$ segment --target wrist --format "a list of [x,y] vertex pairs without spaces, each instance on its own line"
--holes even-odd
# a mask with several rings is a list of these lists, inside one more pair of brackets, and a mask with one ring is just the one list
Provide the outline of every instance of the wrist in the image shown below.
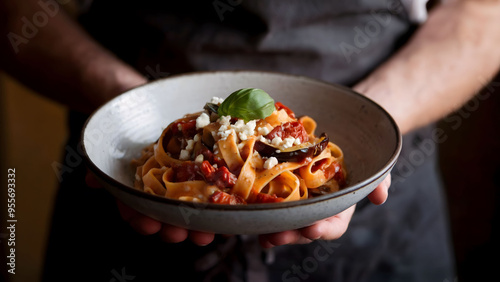
[[82,94],[90,103],[93,110],[118,95],[128,90],[143,84],[147,83],[147,79],[138,72],[112,55],[104,53],[106,54],[100,53],[102,57],[92,59],[88,61],[82,71],[80,81],[80,88],[83,92]]
[[[392,65],[389,71],[387,65],[381,67],[353,87],[353,90],[369,98],[385,109],[395,121],[399,128],[402,134],[404,134],[412,130],[415,126],[408,117],[412,109],[407,108],[408,104],[404,101],[412,99],[410,97],[415,96],[411,88],[404,85],[404,80],[397,76],[392,75],[397,66]],[[402,96],[406,97],[406,99],[402,100]]]

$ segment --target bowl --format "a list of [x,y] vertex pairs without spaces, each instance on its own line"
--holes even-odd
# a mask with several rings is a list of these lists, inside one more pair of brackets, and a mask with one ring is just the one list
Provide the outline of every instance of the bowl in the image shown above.
[[[214,72],[197,72],[174,76],[155,81],[123,93],[102,106],[91,115],[83,128],[82,141],[86,163],[97,178],[110,193],[127,205],[144,214],[159,221],[188,229],[223,234],[261,234],[296,229],[310,225],[317,221],[334,215],[357,203],[369,194],[391,171],[401,150],[402,140],[398,127],[390,115],[381,107],[371,100],[343,86],[331,84],[305,77],[276,73],[252,71],[218,71]],[[261,88],[277,100],[290,107],[298,116],[309,115],[318,123],[317,133],[326,132],[334,143],[340,146],[345,156],[345,165],[348,172],[348,186],[337,192],[308,199],[290,202],[241,205],[236,206],[207,203],[193,203],[155,196],[133,188],[134,174],[130,165],[131,160],[138,157],[143,148],[157,140],[165,127],[171,122],[187,113],[199,112],[212,97],[226,97],[239,88]]]

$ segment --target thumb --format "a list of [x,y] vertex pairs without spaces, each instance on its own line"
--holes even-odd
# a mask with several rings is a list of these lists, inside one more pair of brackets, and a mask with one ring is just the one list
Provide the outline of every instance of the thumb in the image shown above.
[[390,173],[375,189],[375,190],[368,195],[368,199],[374,204],[376,205],[380,205],[384,203],[387,200],[388,196],[388,190],[391,184],[391,178]]

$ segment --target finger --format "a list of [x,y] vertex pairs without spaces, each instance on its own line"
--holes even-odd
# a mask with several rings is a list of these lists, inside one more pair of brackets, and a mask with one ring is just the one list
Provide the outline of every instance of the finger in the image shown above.
[[266,236],[265,235],[261,235],[257,238],[259,238],[259,242],[262,247],[268,249],[266,248],[271,248],[275,246],[268,241]]
[[117,207],[121,216],[125,221],[129,222],[132,217],[137,213],[138,213],[137,211],[126,205],[122,202],[120,200],[116,199],[116,201]]
[[160,237],[161,237],[163,241],[170,243],[178,243],[183,241],[187,239],[189,231],[185,229],[180,227],[173,226],[168,224],[164,224],[161,229],[160,233]]
[[328,219],[319,222],[314,225],[305,228],[301,231],[304,237],[316,240],[320,239],[325,240],[334,240],[340,238],[344,234],[347,229],[347,224],[344,223],[337,219]]
[[86,175],[85,177],[85,181],[87,185],[88,186],[92,188],[101,188],[102,186],[91,172],[87,169]]
[[373,191],[368,196],[368,198],[373,204],[378,205],[384,204],[388,197],[388,190],[390,186],[391,182],[391,178],[389,174]]
[[355,209],[355,205],[338,214],[324,220],[319,221],[312,225],[301,229],[300,232],[302,236],[311,240],[315,240],[319,239],[326,240],[334,240],[340,238],[346,231]]
[[192,242],[200,246],[204,246],[210,244],[214,239],[214,233],[210,233],[198,231],[190,231],[189,233],[189,237]]
[[278,246],[295,243],[296,242],[301,238],[301,233],[297,230],[288,230],[290,231],[286,231],[275,233],[266,234],[260,235],[269,243],[264,245],[267,245]]
[[122,218],[129,223],[134,230],[141,234],[146,235],[150,235],[156,233],[160,230],[161,226],[160,222],[144,215],[140,213],[126,205],[118,199],[116,201],[119,212]]
[[156,233],[159,232],[162,227],[162,225],[160,222],[149,217],[139,213],[137,213],[130,218],[129,222],[132,227],[139,233],[145,235],[151,235]]
[[300,231],[301,235],[308,239],[315,240],[320,239],[321,237],[324,233],[324,227],[322,223],[324,221],[320,221],[310,226],[300,229]]

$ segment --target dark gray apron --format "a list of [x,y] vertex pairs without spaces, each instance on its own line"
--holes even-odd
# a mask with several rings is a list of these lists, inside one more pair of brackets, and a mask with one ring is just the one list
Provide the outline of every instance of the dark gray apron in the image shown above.
[[[335,241],[318,241],[305,245],[283,246],[267,250],[260,249],[255,236],[216,237],[215,242],[205,247],[198,247],[189,242],[170,244],[161,242],[157,235],[145,236],[137,234],[120,218],[112,197],[102,190],[91,190],[84,185],[85,168],[82,164],[64,176],[57,198],[43,281],[171,281],[447,281],[453,281],[453,266],[442,189],[436,166],[437,148],[431,126],[405,136],[402,156],[393,173],[393,183],[388,201],[383,206],[374,206],[366,200],[359,203],[346,235]],[[172,74],[203,70],[254,69],[298,74],[351,86],[368,74],[404,43],[413,30],[400,1],[291,1],[264,0],[168,1],[102,1],[95,1],[80,21],[96,39],[142,73],[153,79]],[[69,148],[76,148],[84,116],[73,113],[69,116],[71,133]]]

